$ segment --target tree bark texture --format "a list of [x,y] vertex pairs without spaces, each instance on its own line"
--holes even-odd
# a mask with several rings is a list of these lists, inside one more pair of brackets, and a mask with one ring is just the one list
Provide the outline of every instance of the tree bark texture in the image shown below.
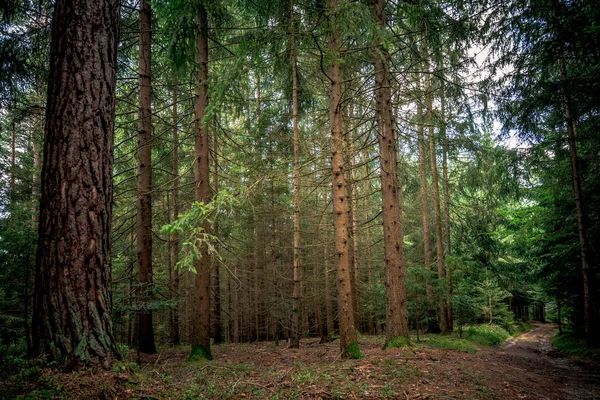
[[[330,86],[329,95],[329,109],[332,141],[331,145],[332,191],[335,255],[335,262],[337,274],[337,285],[340,344],[343,357],[358,357],[358,347],[353,318],[353,306],[351,289],[350,262],[348,248],[349,244],[348,225],[348,205],[346,199],[346,185],[343,154],[344,150],[344,135],[342,117],[343,110],[342,103],[342,88],[343,78],[339,60],[334,60],[330,66],[329,71]],[[339,32],[334,27],[329,36],[329,49],[340,56]],[[335,22],[337,7],[340,0],[328,0],[327,4],[331,19]]]
[[[400,188],[398,176],[397,148],[390,88],[389,57],[383,46],[378,45],[374,56],[375,78],[375,92],[377,111],[379,156],[380,160],[380,173],[382,197],[382,211],[384,235],[386,301],[386,346],[392,345],[396,338],[403,337],[409,341],[408,320],[404,274],[402,211],[400,207],[399,196]],[[375,0],[372,4],[373,14],[381,29],[386,29],[386,20],[383,0]]]
[[137,282],[136,292],[138,305],[137,320],[138,348],[140,352],[148,354],[156,354],[156,349],[150,303],[152,299],[151,290],[153,278],[152,265],[152,164],[151,155],[152,130],[151,111],[151,11],[147,0],[141,0],[139,14],[140,23],[138,76],[139,92],[138,127],[137,204]]
[[113,140],[116,76],[115,72],[118,34],[119,2],[112,0],[78,1],[58,0],[55,4],[53,21],[45,132],[38,247],[36,265],[33,324],[34,350],[36,354],[43,354],[68,370],[80,365],[97,364],[109,369],[113,357],[119,357],[113,336],[110,315],[110,256]]
[[[206,9],[202,3],[199,8],[196,18],[197,29],[196,34],[196,89],[194,109],[195,117],[195,158],[194,167],[195,189],[195,201],[207,204],[210,200],[209,171],[209,139],[206,124],[204,120],[208,101],[208,18]],[[208,250],[208,245],[204,242],[201,249],[201,256],[195,263],[196,274],[195,279],[195,297],[191,343],[192,347],[192,356],[200,356],[211,358],[210,347],[210,262]],[[210,233],[210,227],[207,223],[202,226],[206,234]]]

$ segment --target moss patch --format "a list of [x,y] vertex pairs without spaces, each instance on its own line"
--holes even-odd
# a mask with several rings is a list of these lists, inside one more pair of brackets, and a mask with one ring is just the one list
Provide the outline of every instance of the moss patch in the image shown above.
[[401,348],[405,347],[410,346],[410,342],[409,339],[403,336],[393,336],[384,344],[384,349],[397,348]]
[[212,360],[213,358],[211,353],[210,350],[205,347],[201,345],[196,345],[194,346],[193,346],[192,350],[188,358],[188,362],[189,361]]
[[359,346],[357,342],[354,342],[344,348],[342,353],[342,357],[348,359],[359,359],[363,357],[363,356],[360,352]]

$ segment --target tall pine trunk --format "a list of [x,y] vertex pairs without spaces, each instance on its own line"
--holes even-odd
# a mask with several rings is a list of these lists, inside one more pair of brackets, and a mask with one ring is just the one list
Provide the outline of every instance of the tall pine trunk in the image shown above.
[[[335,59],[331,64],[329,70],[330,87],[329,94],[329,110],[331,130],[331,144],[332,192],[335,254],[335,260],[337,279],[338,310],[340,330],[340,344],[343,357],[348,358],[360,357],[353,317],[353,305],[351,289],[350,261],[348,248],[349,244],[348,225],[348,206],[346,200],[346,183],[344,167],[344,134],[342,116],[343,111],[342,102],[342,90],[343,78],[339,59]],[[327,0],[327,6],[333,27],[329,36],[329,48],[332,53],[336,54],[336,58],[341,56],[339,33],[335,25],[337,9],[340,0]]]
[[151,12],[150,7],[146,0],[141,0],[140,4],[139,67],[139,104],[138,129],[137,204],[137,285],[136,292],[138,305],[137,320],[138,348],[140,352],[155,355],[156,351],[150,303],[152,299],[151,290],[153,277],[152,266],[152,176],[151,153],[152,132],[151,111]]
[[114,0],[100,0],[75,2],[59,0],[55,3],[53,20],[42,176],[38,248],[37,252],[33,318],[33,334],[34,354],[45,354],[48,361],[55,361],[67,370],[82,365],[99,364],[106,368],[110,367],[113,357],[119,357],[113,335],[110,316],[111,300],[110,254],[114,115],[115,111],[116,63],[119,13],[119,2]]
[[[386,300],[386,342],[384,347],[394,347],[404,344],[409,340],[408,320],[404,274],[402,211],[399,203],[400,189],[398,174],[397,147],[391,98],[389,63],[389,55],[382,45],[378,45],[374,56],[375,78],[375,92],[377,111],[379,156],[380,160],[380,172],[382,199],[382,211],[384,236]],[[383,0],[376,0],[371,4],[374,17],[381,29],[386,29],[386,20]]]
[[293,196],[294,207],[293,236],[293,305],[291,337],[290,347],[295,348],[299,348],[300,336],[300,324],[299,317],[302,298],[301,274],[302,272],[301,249],[300,216],[300,172],[298,110],[297,87],[297,59],[295,39],[294,4],[292,0],[290,2],[290,53],[292,72],[292,113],[294,165],[293,180],[294,191]]
[[[171,331],[171,343],[176,346],[180,344],[179,307],[178,303],[180,286],[180,274],[177,267],[179,251],[179,243],[180,237],[179,232],[174,232],[170,242],[170,263],[171,296],[174,301],[173,309],[170,311]],[[178,126],[179,122],[178,115],[178,103],[177,94],[178,86],[176,82],[173,84],[172,99],[172,111],[173,129],[172,136],[173,156],[172,173],[173,177],[172,186],[173,208],[173,220],[176,221],[179,216],[179,154],[179,145]]]
[[[195,142],[194,151],[195,155],[194,168],[195,190],[195,201],[207,204],[210,200],[209,171],[209,141],[205,118],[206,109],[208,105],[208,17],[205,6],[201,4],[198,8],[198,13],[196,17],[196,90],[194,107],[195,129]],[[192,349],[191,358],[212,358],[210,347],[211,343],[210,332],[210,261],[207,243],[202,243],[201,248],[201,257],[195,261],[195,286],[193,320],[191,343]],[[210,227],[208,223],[204,223],[203,228],[206,234],[210,234]]]
[[[434,210],[434,221],[436,244],[436,259],[438,271],[438,277],[440,285],[445,286],[445,279],[446,275],[442,231],[442,222],[440,200],[436,150],[434,131],[433,110],[433,95],[431,85],[431,76],[429,56],[426,54],[426,66],[425,87],[426,99],[430,165],[432,181],[431,184],[431,192]],[[446,291],[439,291],[440,325],[441,333],[449,333],[450,329],[447,304]]]

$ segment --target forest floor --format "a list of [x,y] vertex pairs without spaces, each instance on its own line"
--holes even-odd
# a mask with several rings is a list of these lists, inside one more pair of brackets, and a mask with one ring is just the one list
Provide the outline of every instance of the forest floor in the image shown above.
[[356,360],[340,360],[338,343],[319,344],[319,339],[303,339],[300,349],[288,349],[284,342],[277,346],[272,343],[230,344],[213,347],[214,361],[187,362],[188,348],[165,349],[153,356],[143,356],[141,369],[133,362],[136,354],[130,354],[125,362],[116,363],[113,371],[82,371],[65,374],[45,370],[36,382],[22,387],[25,398],[122,399],[243,399],[521,399],[600,399],[600,364],[570,357],[555,351],[550,342],[557,326],[550,324],[535,324],[533,329],[493,348],[465,345],[462,351],[438,348],[441,342],[433,336],[424,336],[424,341],[409,348],[381,350],[382,338],[366,336],[359,338],[363,358]]

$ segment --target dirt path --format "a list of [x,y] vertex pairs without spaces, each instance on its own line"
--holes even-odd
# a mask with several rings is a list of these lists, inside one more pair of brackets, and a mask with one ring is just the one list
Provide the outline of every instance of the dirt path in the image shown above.
[[500,347],[487,350],[481,355],[491,372],[498,373],[497,378],[504,376],[507,380],[507,385],[511,385],[521,393],[529,398],[542,399],[600,399],[600,366],[593,363],[562,355],[552,348],[551,339],[556,329],[556,325],[550,324],[536,324],[534,329],[508,341]]

